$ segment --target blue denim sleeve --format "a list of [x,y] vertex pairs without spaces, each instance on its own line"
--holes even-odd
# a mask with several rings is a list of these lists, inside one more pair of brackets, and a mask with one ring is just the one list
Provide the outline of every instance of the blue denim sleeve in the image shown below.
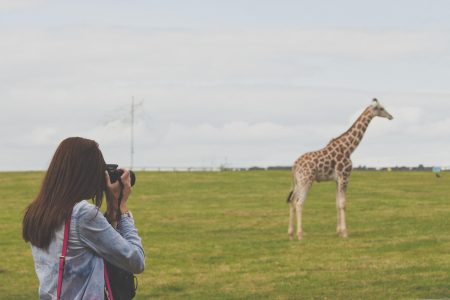
[[80,211],[78,218],[78,229],[79,239],[89,248],[109,262],[123,269],[135,274],[143,272],[145,264],[145,258],[141,240],[132,218],[125,217],[120,220],[117,230],[112,227],[100,211],[94,205],[89,205]]

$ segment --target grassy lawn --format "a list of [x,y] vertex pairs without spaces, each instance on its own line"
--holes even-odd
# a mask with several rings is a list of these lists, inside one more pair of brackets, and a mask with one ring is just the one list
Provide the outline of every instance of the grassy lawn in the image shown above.
[[[347,220],[349,239],[340,239],[336,235],[335,183],[322,183],[314,185],[306,202],[303,221],[304,241],[289,241],[287,236],[288,208],[286,197],[290,189],[291,180],[289,171],[253,171],[249,172],[191,173],[172,173],[142,172],[137,174],[137,183],[129,203],[146,250],[146,271],[139,276],[138,299],[441,299],[450,297],[450,173],[444,173],[441,179],[430,173],[398,172],[353,172],[348,189]],[[0,191],[2,207],[0,211],[0,247],[3,259],[0,268],[0,299],[36,299],[38,285],[29,246],[21,240],[21,220],[24,208],[37,193],[43,173],[29,172],[25,173],[0,173]]]

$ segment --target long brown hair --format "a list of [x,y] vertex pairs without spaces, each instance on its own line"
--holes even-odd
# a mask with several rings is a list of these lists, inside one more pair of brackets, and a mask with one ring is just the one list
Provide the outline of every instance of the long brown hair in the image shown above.
[[62,141],[58,147],[52,159],[41,186],[39,193],[31,204],[26,208],[23,220],[23,239],[40,248],[47,249],[55,233],[55,230],[69,217],[75,204],[86,199],[92,199],[96,206],[100,207],[102,203],[103,194],[105,187],[105,161],[96,141],[77,137],[71,137]]

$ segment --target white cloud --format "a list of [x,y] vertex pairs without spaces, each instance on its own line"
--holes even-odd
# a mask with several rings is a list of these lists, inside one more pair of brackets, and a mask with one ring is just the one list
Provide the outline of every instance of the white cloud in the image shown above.
[[181,84],[249,83],[256,82],[262,84],[278,83],[305,78],[326,68],[330,58],[343,60],[394,59],[446,53],[449,46],[448,34],[444,32],[373,32],[351,30],[260,30],[227,32],[203,30],[197,31],[133,30],[135,28],[63,28],[44,30],[4,30],[0,33],[4,46],[0,51],[4,60],[3,67],[9,69],[9,78],[34,80],[39,71],[39,83],[66,85],[77,84],[86,80],[111,81],[116,84],[125,83],[135,80],[139,82],[174,85]]
[[201,124],[197,126],[189,127],[183,124],[174,123],[170,128],[166,141],[168,143],[177,143],[175,144],[186,143],[215,144],[241,144],[246,142],[251,144],[264,142],[268,140],[275,141],[281,139],[288,139],[293,136],[295,131],[294,128],[285,127],[280,125],[267,122],[265,123],[249,124],[242,121],[226,123],[219,127],[214,126],[210,124]]
[[[347,94],[349,99],[358,99],[360,92],[323,89],[314,90],[277,88],[261,90],[258,86],[251,89],[187,89],[171,93],[162,89],[156,98],[146,100],[141,112],[136,114],[135,141],[135,166],[207,166],[227,163],[233,166],[270,165],[290,165],[300,154],[324,147],[330,139],[346,131],[356,118],[358,113],[370,104],[370,99],[356,100],[330,100],[334,97],[341,99]],[[7,115],[17,116],[20,110],[22,116],[19,122],[9,119],[8,127],[0,125],[0,134],[8,140],[0,150],[3,168],[10,169],[25,163],[33,157],[38,164],[31,168],[45,168],[49,158],[60,141],[69,136],[81,136],[97,140],[107,160],[129,165],[130,137],[129,121],[126,117],[130,110],[126,102],[115,98],[113,102],[105,102],[101,100],[58,102],[47,105],[44,111],[41,103],[18,103],[14,106],[9,102],[6,108]],[[361,144],[354,154],[355,165],[364,164],[377,166],[428,163],[448,165],[448,158],[446,154],[449,123],[449,118],[438,113],[450,110],[450,103],[443,100],[445,96],[429,94],[397,94],[380,97],[380,102],[396,117],[391,121],[377,118],[373,120]],[[9,152],[18,148],[28,149],[27,160],[15,156],[24,154],[19,151]],[[210,99],[217,93],[222,93],[224,98]],[[419,104],[425,99],[429,99],[426,107]],[[255,96],[245,101],[249,95]],[[7,120],[6,116],[0,120]]]
[[28,141],[30,145],[45,145],[54,141],[56,136],[57,130],[56,128],[46,127],[36,127],[38,128],[33,128],[30,134],[29,140]]
[[0,1],[0,12],[3,11],[12,11],[35,8],[40,6],[44,3],[48,2],[48,0],[4,0]]

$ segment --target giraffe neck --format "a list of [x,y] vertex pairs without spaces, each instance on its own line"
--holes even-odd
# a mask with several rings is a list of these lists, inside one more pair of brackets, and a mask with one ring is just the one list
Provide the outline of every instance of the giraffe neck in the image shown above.
[[367,128],[373,117],[372,113],[370,112],[370,108],[367,108],[358,118],[353,124],[347,131],[337,138],[335,140],[344,147],[347,153],[351,154],[357,147],[361,141]]

